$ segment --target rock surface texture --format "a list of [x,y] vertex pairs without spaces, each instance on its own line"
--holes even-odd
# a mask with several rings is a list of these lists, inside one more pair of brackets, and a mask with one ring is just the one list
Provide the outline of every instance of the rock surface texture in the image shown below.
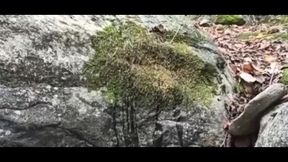
[[288,104],[287,102],[282,104],[278,105],[272,110],[263,117],[261,121],[261,125],[257,141],[255,145],[255,147],[287,147],[288,145],[287,139],[288,137],[287,133],[288,129],[287,117],[288,111],[287,112]]
[[[87,89],[85,78],[82,74],[84,65],[95,52],[91,46],[91,38],[98,31],[112,22],[130,20],[136,21],[149,29],[160,24],[176,32],[180,24],[183,26],[178,32],[192,35],[198,31],[191,25],[189,16],[147,16],[108,16],[86,15],[78,16],[59,15],[31,16],[0,16],[0,146],[74,147],[78,146],[82,147],[139,146],[157,146],[161,147],[184,146],[218,146],[222,143],[224,133],[222,129],[224,102],[232,91],[233,82],[222,59],[220,58],[214,45],[209,40],[192,45],[199,50],[199,56],[205,61],[216,67],[219,89],[216,93],[212,104],[208,106],[202,106],[196,103],[194,107],[179,107],[162,111],[157,119],[154,117],[156,112],[143,108],[136,109],[136,119],[129,118],[129,111],[124,109],[114,109],[107,105],[100,92]],[[137,123],[137,142],[129,140],[129,134],[123,134],[123,129],[131,122]],[[274,122],[282,122],[281,114],[285,117],[285,108],[281,113],[277,115]],[[277,128],[271,125],[271,131],[266,130],[263,134],[276,133],[272,130]],[[270,143],[262,144],[261,136],[258,145],[270,145]]]

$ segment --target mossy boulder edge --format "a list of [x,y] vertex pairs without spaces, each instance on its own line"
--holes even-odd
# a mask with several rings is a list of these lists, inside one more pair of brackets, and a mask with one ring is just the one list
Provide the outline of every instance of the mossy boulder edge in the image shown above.
[[219,15],[216,17],[215,24],[230,25],[244,25],[246,22],[242,16],[238,15]]
[[130,96],[142,104],[138,106],[150,107],[161,102],[163,103],[162,107],[179,105],[186,97],[185,101],[196,102],[209,106],[216,91],[217,87],[213,76],[216,72],[216,69],[206,69],[210,66],[199,58],[194,49],[188,44],[190,39],[174,32],[169,31],[160,36],[149,31],[140,25],[131,21],[120,24],[114,23],[106,27],[93,38],[93,47],[96,52],[92,59],[87,63],[85,73],[88,79],[90,87],[96,89],[106,87],[109,95],[109,101],[119,101],[124,98]]

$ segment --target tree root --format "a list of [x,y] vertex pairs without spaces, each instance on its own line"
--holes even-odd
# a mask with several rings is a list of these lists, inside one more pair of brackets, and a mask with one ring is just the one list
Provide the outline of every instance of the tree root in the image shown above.
[[279,101],[288,93],[287,88],[284,84],[278,83],[274,84],[273,84],[253,98],[245,107],[244,110],[241,115],[236,118],[236,119],[232,120],[228,127],[227,132],[234,136],[243,136],[252,134],[258,131],[260,124],[261,114],[269,108],[278,101]]

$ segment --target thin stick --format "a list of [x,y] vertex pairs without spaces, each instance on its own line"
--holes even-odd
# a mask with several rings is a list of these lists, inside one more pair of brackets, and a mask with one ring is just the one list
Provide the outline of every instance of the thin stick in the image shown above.
[[220,147],[224,147],[226,142],[227,136],[228,138],[228,134],[229,133],[225,132],[225,136],[223,141],[221,145],[220,146]]
[[[228,112],[224,113],[226,112],[223,112],[223,116],[226,121],[229,122]],[[227,110],[226,109],[226,111],[227,111]]]
[[171,40],[170,42],[171,44],[178,33],[181,27],[181,26],[180,24],[177,31]]
[[276,70],[276,65],[275,65],[272,71],[272,73],[269,83],[269,85],[271,85],[273,80],[274,74],[275,68]]

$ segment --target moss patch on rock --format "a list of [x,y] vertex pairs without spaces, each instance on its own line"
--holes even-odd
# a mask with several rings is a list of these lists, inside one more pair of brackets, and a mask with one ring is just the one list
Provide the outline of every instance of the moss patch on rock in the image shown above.
[[288,85],[288,69],[284,69],[282,73],[282,77],[280,81],[282,83],[286,85]]
[[235,93],[244,93],[245,89],[244,84],[243,86],[243,82],[237,82],[235,86],[234,85],[234,89],[233,89]]
[[[139,107],[164,107],[175,106],[187,101],[191,103],[195,102],[209,106],[211,102],[215,92],[218,87],[213,79],[215,70],[209,71],[205,68],[210,67],[199,58],[195,50],[186,43],[190,41],[188,37],[174,34],[171,38],[172,33],[165,35],[160,39],[155,34],[151,33],[145,28],[133,22],[130,21],[122,23],[114,23],[104,28],[104,30],[97,33],[92,40],[92,46],[96,52],[95,54],[85,66],[84,73],[88,81],[89,87],[96,90],[105,87],[107,90],[105,94],[107,99],[110,103],[121,102],[129,102],[134,104]],[[173,43],[170,41],[174,37]]]
[[238,15],[217,15],[215,22],[215,24],[230,25],[244,25],[246,23],[242,16]]
[[244,40],[251,40],[259,38],[263,38],[263,33],[261,32],[245,32],[240,34],[239,34],[237,38]]
[[288,33],[285,32],[284,34],[283,32],[273,33],[271,34],[267,32],[245,32],[247,33],[243,33],[238,36],[239,39],[246,40],[253,40],[257,39],[270,40],[275,40],[288,41]]
[[163,36],[164,41],[170,42],[185,43],[187,45],[193,45],[198,43],[202,41],[206,41],[207,38],[202,34],[200,32],[196,31],[193,32],[188,34],[189,33],[183,33],[181,34],[176,31],[167,31],[163,34],[162,38]]
[[284,24],[282,25],[288,24],[288,16],[286,15],[277,15],[279,16],[274,16],[270,17],[267,21],[266,19],[266,23],[267,23],[275,25],[280,24]]

